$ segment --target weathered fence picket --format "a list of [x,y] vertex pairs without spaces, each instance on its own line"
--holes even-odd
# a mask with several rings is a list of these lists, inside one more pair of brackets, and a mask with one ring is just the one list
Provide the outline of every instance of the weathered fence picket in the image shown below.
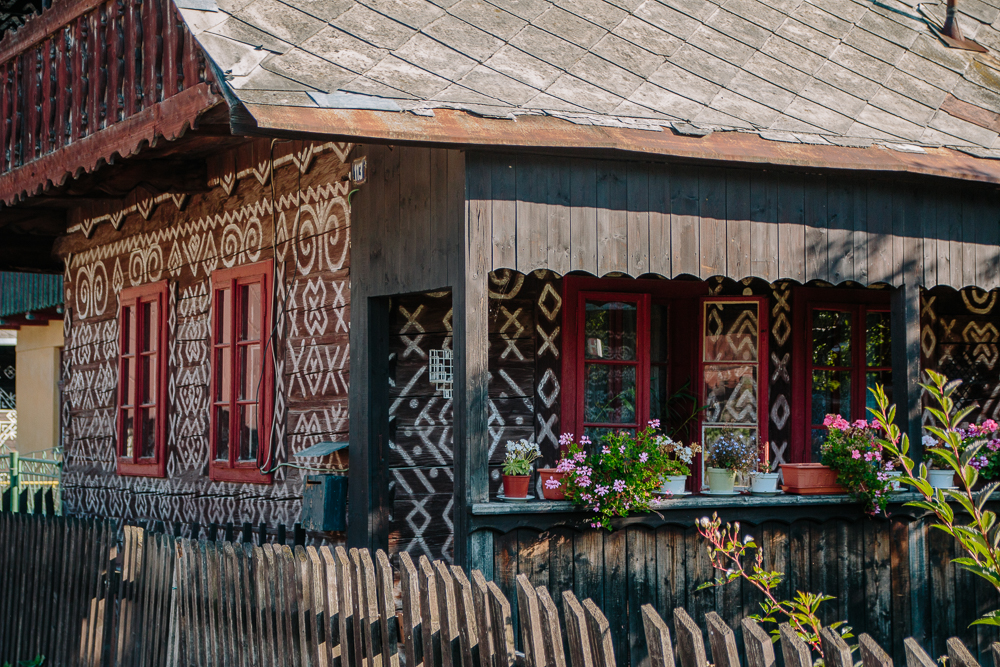
[[[545,586],[534,587],[523,573],[515,579],[522,653],[517,652],[511,604],[496,583],[441,562],[399,554],[399,611],[395,593],[396,570],[385,552],[313,546],[189,539],[125,525],[120,546],[113,522],[0,513],[0,660],[27,659],[42,653],[49,664],[76,667],[512,667],[615,667],[615,650],[608,620],[593,599],[578,600],[570,590],[554,600]],[[673,630],[649,604],[625,613],[639,613],[651,667],[704,667],[708,662],[705,639],[696,621],[682,608],[673,609]],[[716,613],[705,617],[712,662],[716,667],[741,667],[741,657],[733,629]],[[741,620],[745,667],[776,667],[775,653],[769,634],[752,619]],[[815,655],[787,623],[778,627],[785,667],[811,667]],[[822,627],[820,637],[827,667],[853,667],[852,650],[836,631]],[[891,657],[866,634],[860,635],[858,655],[865,667],[893,667]],[[947,642],[948,658],[959,667],[980,667],[969,649],[954,637]],[[936,663],[911,637],[904,642],[907,667],[932,667]],[[995,667],[1000,667],[1000,643],[989,648]],[[241,538],[255,535],[244,527]],[[227,525],[225,535],[239,535]]]

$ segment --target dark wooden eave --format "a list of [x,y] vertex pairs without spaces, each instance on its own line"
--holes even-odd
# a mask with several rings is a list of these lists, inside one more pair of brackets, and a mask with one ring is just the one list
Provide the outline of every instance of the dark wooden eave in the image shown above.
[[948,148],[927,148],[925,153],[909,153],[876,146],[862,148],[794,143],[765,140],[754,134],[734,132],[716,132],[704,137],[681,136],[667,129],[661,132],[594,125],[580,125],[548,116],[520,116],[515,120],[479,117],[462,111],[435,109],[433,117],[394,112],[255,105],[233,109],[231,123],[234,133],[297,136],[305,135],[332,137],[357,142],[437,145],[442,146],[540,150],[577,149],[639,154],[682,160],[872,172],[898,172],[1000,184],[1000,160],[981,159]]

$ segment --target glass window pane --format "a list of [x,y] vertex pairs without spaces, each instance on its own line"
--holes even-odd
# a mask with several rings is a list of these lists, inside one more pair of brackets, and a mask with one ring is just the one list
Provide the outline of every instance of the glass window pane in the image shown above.
[[866,315],[865,349],[867,366],[874,367],[886,367],[891,366],[890,333],[890,314],[883,312],[871,312]]
[[650,360],[654,363],[668,362],[668,306],[654,304],[651,306],[650,341]]
[[156,428],[156,421],[155,408],[147,408],[140,410],[142,435],[142,450],[140,456],[142,458],[151,458],[155,456]]
[[142,369],[142,383],[141,400],[142,404],[148,404],[155,403],[156,399],[156,381],[157,377],[156,361],[156,357],[152,355],[143,355],[140,362]]
[[585,358],[590,359],[623,360],[636,360],[638,308],[636,304],[610,301],[588,301],[586,305],[585,320],[586,341],[585,346]]
[[704,421],[710,423],[733,423],[756,424],[758,420],[758,386],[757,365],[707,364],[703,367],[704,377],[704,394],[701,402],[705,406]]
[[124,411],[122,440],[121,445],[121,455],[127,458],[132,458],[134,454],[134,410],[130,409]]
[[[754,426],[749,428],[743,427],[711,426],[704,426],[702,434],[702,438],[703,450],[707,456],[718,439],[726,435],[742,437],[747,439],[756,446],[757,442],[757,430]],[[759,447],[758,449],[758,459],[759,457]]]
[[753,302],[727,303],[707,302],[705,306],[704,361],[756,361],[758,357],[758,304]]
[[239,400],[258,400],[261,386],[261,349],[260,344],[241,346],[239,354],[240,391]]
[[826,414],[838,414],[848,420],[852,419],[851,408],[851,373],[847,371],[813,371],[812,378],[812,406],[811,423],[815,425],[822,424]]
[[215,360],[214,367],[216,372],[215,383],[214,381],[215,389],[213,400],[217,401],[229,401],[232,396],[231,384],[232,376],[230,347],[215,348]]
[[811,429],[811,462],[820,462],[822,459],[822,445],[826,440],[828,433],[827,429],[823,428],[819,429]]
[[590,448],[592,451],[601,444],[602,439],[606,436],[614,432],[624,431],[634,435],[636,429],[632,428],[619,428],[599,427],[585,426],[584,431],[585,435],[594,443]]
[[662,365],[653,365],[650,369],[650,419],[658,419],[662,421],[665,428],[667,425],[669,412],[667,403],[669,398],[668,379],[668,370],[666,366]]
[[132,324],[133,309],[130,307],[122,307],[121,325],[123,329],[121,333],[122,347],[121,354],[128,354],[132,352],[132,342],[131,338],[132,332]]
[[870,390],[874,389],[877,384],[883,386],[890,405],[892,405],[892,373],[888,370],[883,371],[873,371],[866,373],[866,417],[870,422],[872,417],[870,412],[867,411],[867,408],[877,409],[877,404],[874,395]]
[[154,301],[148,301],[141,304],[142,329],[142,340],[141,351],[155,351],[157,343],[158,317],[158,304]]
[[215,460],[220,461],[228,461],[229,457],[230,414],[229,406],[215,406],[216,418],[215,429],[216,427],[216,449]]
[[224,289],[215,291],[216,325],[216,337],[214,342],[217,344],[225,344],[230,342],[231,330],[231,316],[228,304],[230,298],[228,289]]
[[123,390],[124,402],[122,407],[131,406],[135,405],[135,384],[136,362],[134,357],[123,358],[123,371],[121,381],[123,384]]
[[261,287],[260,282],[241,286],[240,340],[259,340],[261,332]]
[[848,312],[828,310],[814,310],[812,315],[813,343],[813,363],[818,366],[852,366],[850,345],[851,341],[852,314]]
[[636,389],[636,366],[629,365],[587,364],[585,370],[585,392],[584,421],[590,423],[611,423],[634,424],[636,419],[635,409]]
[[240,431],[239,454],[239,461],[256,461],[258,448],[258,436],[257,405],[241,405],[239,408],[239,427]]

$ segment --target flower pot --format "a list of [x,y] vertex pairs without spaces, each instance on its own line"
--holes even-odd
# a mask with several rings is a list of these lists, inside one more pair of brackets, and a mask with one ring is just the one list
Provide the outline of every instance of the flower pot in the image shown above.
[[658,493],[665,495],[681,495],[685,493],[688,475],[678,475],[676,476],[666,476],[661,479],[662,483]]
[[564,473],[555,468],[538,468],[538,473],[542,489],[543,498],[547,500],[565,500],[565,490],[562,481]]
[[709,467],[705,470],[710,491],[715,494],[733,493],[734,491],[736,472],[731,469]]
[[831,468],[817,463],[803,463],[799,464],[780,464],[784,482],[783,489],[788,493],[809,495],[814,494],[837,494],[844,493],[846,489],[837,483],[837,472]]
[[530,487],[530,475],[503,475],[502,479],[505,498],[526,498]]
[[774,472],[766,473],[762,473],[758,472],[751,475],[751,492],[754,493],[772,494],[777,492],[777,484],[779,473]]
[[953,469],[942,470],[930,469],[928,473],[927,477],[931,487],[937,489],[945,489],[954,488],[955,475]]
[[903,490],[902,485],[898,480],[902,477],[902,471],[890,471],[887,473],[891,481],[890,489],[894,492],[899,492]]

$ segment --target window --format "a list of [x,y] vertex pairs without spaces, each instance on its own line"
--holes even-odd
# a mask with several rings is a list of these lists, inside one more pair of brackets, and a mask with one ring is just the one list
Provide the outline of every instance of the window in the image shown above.
[[891,402],[891,381],[890,317],[888,294],[853,291],[848,294],[831,294],[829,290],[803,290],[806,339],[803,363],[803,378],[806,418],[801,431],[806,450],[815,462],[820,460],[820,446],[827,436],[823,421],[826,414],[838,414],[850,421],[870,418],[867,408],[876,406],[870,390],[877,384],[884,385]]
[[210,475],[213,480],[224,481],[270,483],[271,476],[261,472],[261,467],[269,464],[268,444],[273,402],[273,366],[269,357],[271,261],[213,272],[212,365],[211,451]]
[[700,346],[699,403],[703,408],[701,415],[701,442],[707,453],[715,441],[726,434],[739,433],[756,442],[763,461],[768,449],[768,429],[767,316],[768,312],[766,299],[758,297],[707,297],[702,300],[700,318],[701,342]]
[[119,324],[120,345],[118,394],[117,441],[118,450],[117,469],[119,474],[163,477],[166,473],[166,389],[168,356],[165,352],[167,315],[166,310],[168,286],[166,280],[156,283],[121,290]]

